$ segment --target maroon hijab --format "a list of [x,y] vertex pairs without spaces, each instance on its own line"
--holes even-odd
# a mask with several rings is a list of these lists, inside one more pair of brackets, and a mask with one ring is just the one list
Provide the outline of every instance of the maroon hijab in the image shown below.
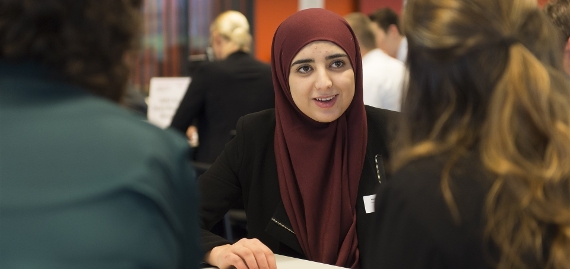
[[[285,208],[297,238],[307,258],[314,261],[346,267],[357,267],[359,258],[358,243],[356,231],[356,202],[359,183],[365,156],[367,140],[367,128],[363,97],[361,56],[356,38],[350,27],[343,18],[330,11],[323,9],[306,9],[298,12],[286,19],[277,29],[273,41],[271,59],[275,97],[276,124],[274,142],[280,191]],[[355,95],[348,109],[335,121],[328,123],[318,123],[301,112],[295,104],[292,98],[288,81],[291,63],[296,54],[306,45],[314,41],[329,41],[341,47],[348,55],[355,74]]]

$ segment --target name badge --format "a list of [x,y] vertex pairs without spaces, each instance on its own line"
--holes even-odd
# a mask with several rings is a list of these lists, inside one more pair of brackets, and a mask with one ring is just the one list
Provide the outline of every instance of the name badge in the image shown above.
[[363,196],[365,211],[367,214],[375,212],[375,202],[376,194],[372,194],[374,195]]

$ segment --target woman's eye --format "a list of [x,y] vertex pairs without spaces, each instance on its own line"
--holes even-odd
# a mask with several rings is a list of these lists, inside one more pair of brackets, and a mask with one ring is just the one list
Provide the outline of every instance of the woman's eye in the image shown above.
[[300,66],[297,70],[297,72],[304,74],[309,72],[313,69],[310,66],[306,65],[304,66]]
[[329,65],[333,68],[339,68],[344,66],[345,64],[345,62],[341,60],[337,60],[335,61],[334,61]]

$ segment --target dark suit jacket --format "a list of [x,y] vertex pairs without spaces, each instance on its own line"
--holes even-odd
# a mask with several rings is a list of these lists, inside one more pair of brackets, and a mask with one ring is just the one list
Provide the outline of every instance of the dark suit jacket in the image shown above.
[[[269,247],[274,253],[303,258],[304,256],[295,234],[291,232],[291,226],[281,199],[277,174],[274,146],[275,112],[271,109],[241,117],[237,125],[237,136],[226,147],[224,151],[208,171],[199,178],[201,194],[201,220],[203,247],[205,251],[210,251],[213,247],[229,243],[224,239],[207,231],[221,219],[235,200],[243,197],[247,218],[249,237],[257,238]],[[381,180],[386,179],[383,164],[388,158],[388,124],[398,113],[366,106],[368,129],[368,142],[366,156],[360,183],[357,204],[357,229],[361,261],[369,258],[369,250],[365,248],[369,239],[367,235],[374,213],[366,214],[362,197],[374,194]],[[378,170],[376,163],[378,159]]]
[[201,162],[212,163],[223,150],[225,145],[230,139],[230,131],[234,129],[239,118],[244,115],[274,107],[274,93],[270,66],[256,60],[245,52],[239,51],[228,56],[225,60],[209,63],[199,70],[192,76],[192,81],[170,125],[184,134],[188,128],[196,119],[198,124],[199,145],[195,153],[195,160]]

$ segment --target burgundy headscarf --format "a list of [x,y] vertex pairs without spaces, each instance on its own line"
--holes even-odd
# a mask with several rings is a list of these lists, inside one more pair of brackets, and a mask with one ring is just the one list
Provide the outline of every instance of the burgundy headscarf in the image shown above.
[[[356,231],[356,203],[359,183],[365,156],[367,140],[367,128],[363,97],[362,71],[360,51],[356,38],[350,27],[342,17],[324,9],[307,9],[298,12],[286,19],[277,29],[273,40],[271,61],[275,96],[276,125],[274,142],[280,191],[285,208],[299,242],[307,258],[314,261],[346,267],[357,267],[359,258],[358,243]],[[339,46],[347,53],[355,74],[355,95],[347,110],[335,121],[328,123],[321,123],[313,120],[301,112],[292,99],[288,79],[292,60],[303,47],[314,41],[329,41]]]

